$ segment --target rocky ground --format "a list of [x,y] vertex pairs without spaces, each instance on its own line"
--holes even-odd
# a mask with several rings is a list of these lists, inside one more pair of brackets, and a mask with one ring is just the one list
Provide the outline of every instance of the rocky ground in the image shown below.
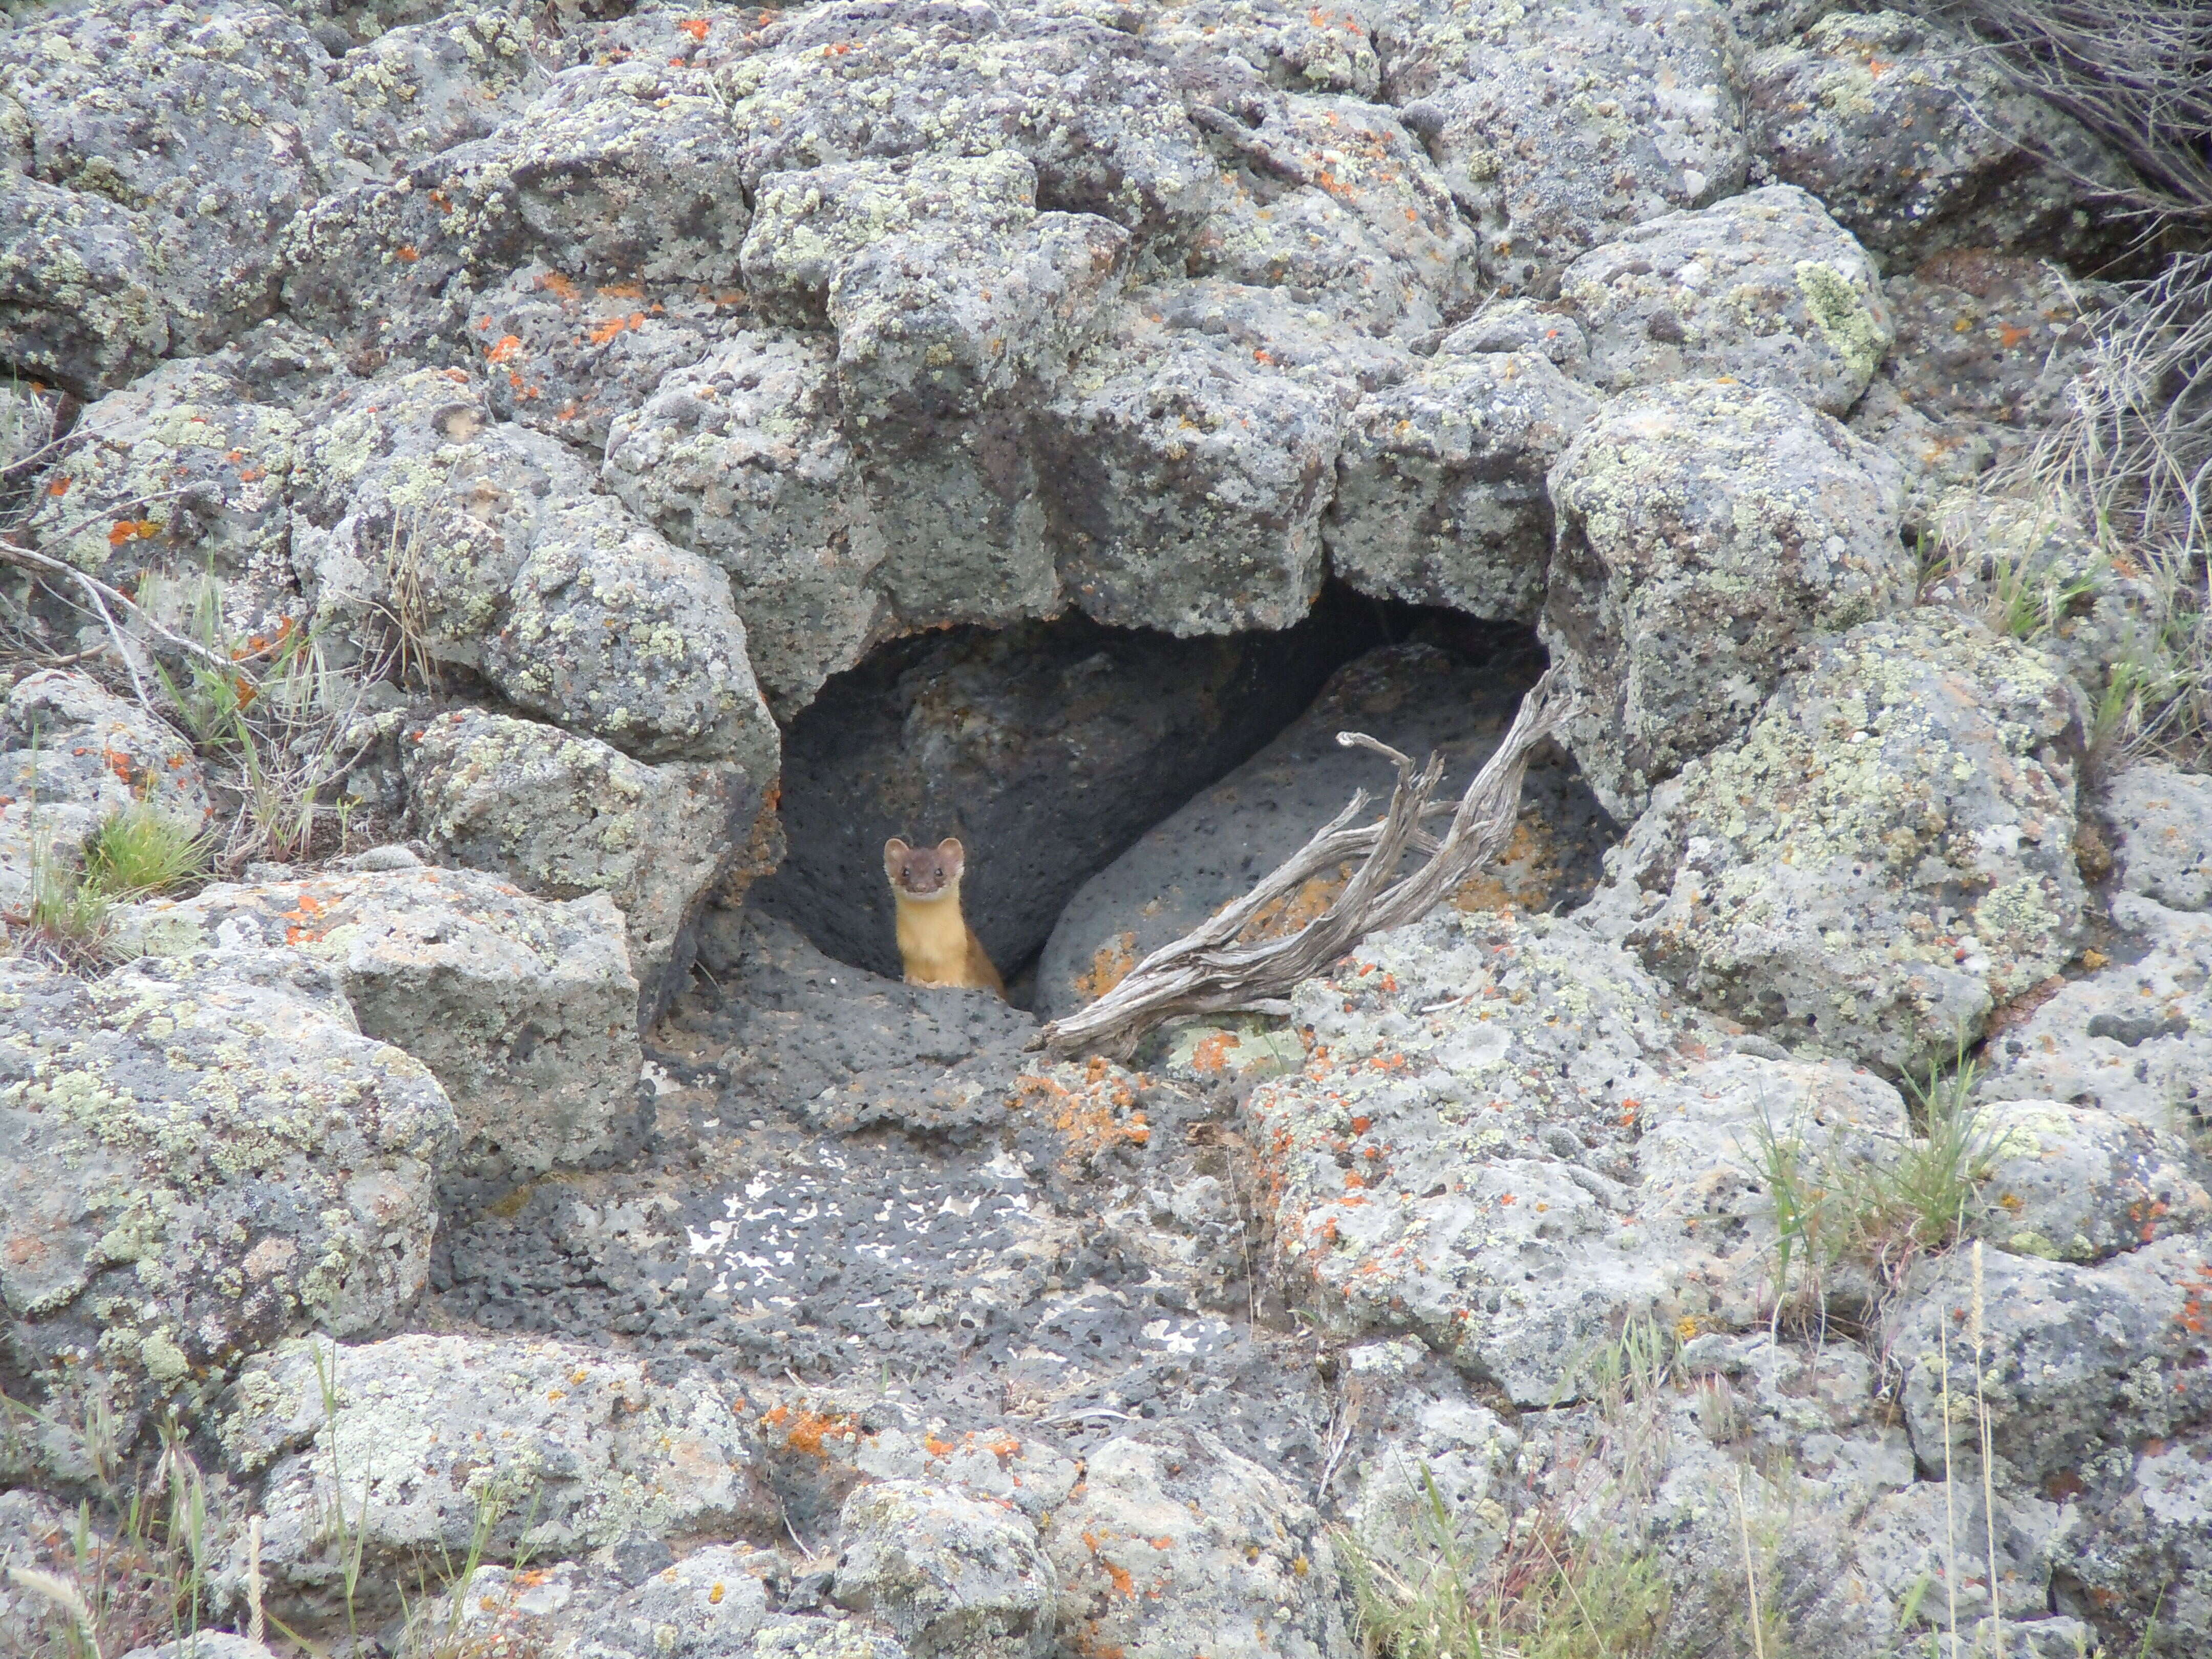
[[[0,30],[0,1656],[303,1653],[410,1659],[1261,1659],[1423,1652],[1407,1626],[1470,1608],[1491,1640],[1548,1655],[2200,1655],[2212,1626],[2212,781],[2111,740],[2097,714],[2160,633],[2157,583],[2012,466],[2061,414],[2109,302],[2126,164],[1935,22],[1805,0],[1466,0],[720,3],[96,0],[12,8]],[[1334,738],[1352,728],[1472,775],[1547,663],[1576,698],[1498,864],[1261,1012],[1163,1027],[1129,1060],[1046,1060],[1036,1036],[1271,868],[1388,765]],[[878,856],[885,836],[964,837],[969,913],[1013,998],[900,983]],[[1334,871],[1256,920],[1279,938],[1343,893]]]

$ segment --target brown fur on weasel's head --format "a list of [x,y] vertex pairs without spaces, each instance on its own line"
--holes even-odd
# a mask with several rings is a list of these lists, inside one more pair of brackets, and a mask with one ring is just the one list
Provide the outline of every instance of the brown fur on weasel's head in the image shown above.
[[926,901],[943,896],[949,891],[957,891],[964,867],[964,848],[958,839],[948,837],[933,847],[911,847],[896,836],[885,842],[884,860],[887,877],[896,892],[909,898]]
[[960,884],[964,868],[964,850],[959,840],[949,837],[933,847],[913,848],[895,836],[884,844],[884,866],[894,895],[897,939],[907,982],[987,988],[1004,997],[1004,986],[987,952],[966,924],[960,903]]

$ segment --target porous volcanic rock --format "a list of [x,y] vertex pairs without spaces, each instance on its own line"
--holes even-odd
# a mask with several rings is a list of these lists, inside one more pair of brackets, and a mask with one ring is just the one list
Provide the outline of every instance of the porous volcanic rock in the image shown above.
[[1787,392],[1832,415],[1843,415],[1865,390],[1893,340],[1894,326],[1874,259],[1812,197],[1793,186],[1774,185],[1642,224],[1575,261],[1560,277],[1559,302],[1589,333],[1590,380],[1608,392],[1682,378],[1730,377],[1741,384]]
[[1984,1099],[2053,1100],[2098,1107],[2184,1138],[2202,1135],[2212,1118],[2212,915],[2169,910],[2151,900],[2124,892],[2112,899],[2112,920],[2119,934],[2112,957],[2081,977],[2054,985],[1988,1043],[1978,1092]]
[[2111,233],[2087,210],[2095,199],[2126,190],[2130,174],[2114,155],[2073,119],[2017,87],[1972,41],[1936,22],[1895,9],[1865,15],[1834,13],[1813,24],[1796,42],[1758,53],[1743,69],[1745,124],[1758,178],[1805,188],[1872,249],[1912,262],[1954,248],[2042,248],[2079,254]]
[[2035,988],[2073,957],[2085,899],[2075,855],[2075,786],[2081,737],[2076,696],[2042,655],[1946,610],[1925,609],[1863,625],[1818,647],[1809,666],[1779,689],[1741,740],[1697,760],[1659,789],[1618,852],[1589,914],[1695,1002],[1779,1036],[1804,1038],[1892,1072],[1920,1066],[1978,1037],[1997,1004]]
[[622,1146],[636,1114],[641,1056],[636,1031],[637,983],[629,967],[623,918],[605,893],[557,903],[534,899],[492,876],[415,865],[289,882],[213,885],[186,901],[145,900],[116,919],[115,932],[133,951],[172,957],[211,948],[292,950],[331,968],[363,1035],[407,1052],[429,1067],[452,1102],[463,1139],[459,1157],[532,1173],[603,1157]]
[[64,669],[33,672],[15,683],[0,713],[0,909],[20,915],[30,902],[42,867],[60,881],[76,878],[90,843],[109,820],[129,811],[147,810],[185,837],[204,835],[213,823],[204,768],[182,735],[135,702],[115,696],[88,675]]
[[[357,1552],[368,1605],[391,1613],[415,1563],[471,1556],[473,1541],[485,1561],[510,1563],[524,1553],[568,1558],[636,1534],[761,1532],[775,1526],[775,1507],[758,1475],[740,1393],[701,1375],[660,1376],[632,1358],[571,1345],[408,1334],[350,1346],[316,1337],[283,1344],[240,1375],[217,1433],[232,1476],[255,1484],[264,1522],[262,1563],[271,1602],[323,1625],[342,1617],[347,1550]],[[327,1495],[340,1480],[361,1506],[343,1549],[322,1518]],[[248,1565],[243,1551],[217,1571],[223,1591],[237,1594]]]
[[1337,465],[1336,494],[1322,526],[1334,574],[1363,592],[1422,604],[1443,605],[1485,619],[1533,619],[1541,609],[1553,525],[1545,474],[1597,408],[1597,400],[1538,352],[1498,349],[1466,328],[1451,334],[1429,362],[1398,385],[1361,400]]
[[1725,12],[1705,0],[1657,15],[1608,0],[1555,0],[1534,6],[1455,6],[1440,15],[1416,5],[1380,7],[1385,90],[1427,140],[1460,206],[1480,230],[1483,273],[1508,292],[1540,289],[1577,256],[1671,210],[1699,207],[1741,190],[1748,161],[1733,74],[1735,47]]
[[59,1415],[10,1445],[70,1479],[89,1476],[83,1442],[63,1428],[90,1394],[104,1394],[125,1445],[164,1401],[190,1419],[248,1355],[314,1327],[356,1336],[390,1326],[422,1290],[437,1213],[434,1186],[459,1137],[453,1108],[427,1066],[398,1050],[362,1036],[331,971],[295,952],[240,950],[141,961],[88,982],[20,957],[8,962],[0,1039],[0,1304],[6,1313],[0,1384],[11,1398],[47,1399]]
[[[1337,743],[1340,731],[1358,730],[1422,761],[1437,750],[1448,757],[1444,795],[1462,791],[1500,739],[1531,679],[1531,664],[1505,651],[1484,658],[1413,642],[1371,651],[1338,670],[1310,708],[1243,764],[1146,831],[1138,842],[1085,884],[1060,912],[1039,964],[1035,1002],[1046,1017],[1061,1017],[1106,992],[1136,963],[1244,893],[1347,805],[1357,790],[1385,799],[1395,777],[1387,760]],[[1571,765],[1554,750],[1528,769],[1520,823],[1497,866],[1476,872],[1450,902],[1462,909],[1510,903],[1534,910],[1577,902],[1592,889],[1614,828]],[[1321,874],[1258,922],[1255,936],[1279,936],[1310,921],[1344,890],[1348,867]]]
[[1785,675],[1807,662],[1822,638],[1911,603],[1917,570],[1898,535],[1899,470],[1891,459],[1827,417],[1780,392],[1699,380],[1621,395],[1580,432],[1553,468],[1549,485],[1559,522],[1541,631],[1580,701],[1563,733],[1607,808],[1625,822],[1644,809],[1652,789],[1695,757],[1740,736]]
[[501,875],[542,898],[570,899],[602,892],[612,899],[626,921],[630,968],[640,986],[640,1022],[649,1023],[687,980],[699,915],[716,885],[732,872],[763,804],[767,782],[728,763],[678,762],[649,766],[597,739],[530,721],[467,708],[409,726],[398,735],[412,819],[420,835],[458,863]]

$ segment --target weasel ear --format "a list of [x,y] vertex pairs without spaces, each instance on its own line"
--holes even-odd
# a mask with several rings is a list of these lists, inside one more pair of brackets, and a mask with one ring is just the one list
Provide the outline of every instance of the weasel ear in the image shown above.
[[964,866],[964,848],[958,838],[948,837],[939,842],[936,850],[946,864],[952,877],[957,878],[961,874]]
[[886,841],[884,851],[884,866],[887,876],[895,880],[905,858],[911,849],[901,838],[893,837]]

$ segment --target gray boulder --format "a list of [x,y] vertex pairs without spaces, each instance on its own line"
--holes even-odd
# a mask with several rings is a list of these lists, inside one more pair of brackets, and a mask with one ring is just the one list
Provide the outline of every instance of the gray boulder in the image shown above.
[[587,452],[604,453],[615,418],[642,405],[669,374],[697,363],[741,333],[749,314],[739,290],[634,282],[584,283],[535,261],[522,265],[478,296],[470,333],[484,378],[487,406],[494,416],[548,434]]
[[726,762],[645,764],[596,739],[512,717],[464,709],[435,717],[401,734],[402,755],[414,830],[458,863],[506,877],[540,897],[563,901],[604,892],[623,914],[631,969],[638,981],[640,1024],[648,1024],[688,979],[700,911],[718,884],[739,871],[744,848],[763,808],[767,784]]
[[0,710],[0,909],[20,915],[30,899],[41,865],[65,880],[81,869],[91,842],[111,818],[143,806],[185,837],[210,831],[214,817],[202,765],[183,736],[134,702],[116,696],[84,673],[46,669],[17,680]]
[[1127,232],[1100,216],[1038,212],[1036,170],[1018,153],[1006,149],[981,157],[870,161],[763,177],[744,251],[747,281],[764,309],[802,321],[825,317],[838,337],[835,373],[842,426],[860,456],[890,553],[880,573],[890,599],[904,617],[927,621],[1003,619],[1050,612],[1060,593],[1032,469],[1024,463],[1029,406],[1062,376],[1123,284]]
[[[306,138],[325,192],[402,175],[415,161],[488,136],[544,91],[546,63],[558,31],[518,9],[498,6],[449,9],[441,4],[417,3],[421,21],[387,21],[381,33],[339,54],[329,66],[327,88],[315,101]],[[285,10],[311,17],[319,0],[288,0]]]
[[1836,13],[1813,24],[1798,41],[1757,54],[1743,68],[1745,126],[1759,179],[1805,188],[1869,246],[1912,263],[1948,249],[1994,247],[2080,253],[2113,233],[2094,219],[2097,197],[2125,191],[2132,179],[2124,163],[2069,117],[2015,85],[1976,43],[1924,18],[1891,9],[1866,15]]
[[773,708],[786,717],[807,702],[829,676],[854,665],[871,641],[894,625],[877,575],[889,546],[863,487],[858,461],[838,422],[832,348],[817,336],[790,337],[749,331],[692,368],[670,372],[647,402],[611,424],[604,472],[606,487],[676,544],[705,556],[727,573],[757,678]]
[[1088,1454],[1083,1484],[1053,1514],[1043,1540],[1060,1584],[1058,1629],[1069,1645],[1112,1646],[1139,1653],[1204,1652],[1220,1659],[1348,1659],[1357,1650],[1346,1627],[1349,1611],[1328,1531],[1313,1506],[1278,1475],[1225,1448],[1204,1431],[1164,1427],[1116,1437]]
[[425,370],[345,389],[297,447],[293,561],[319,631],[365,656],[379,648],[407,652],[410,672],[428,672],[441,665],[481,668],[484,638],[500,626],[510,589],[535,546],[544,516],[554,503],[589,495],[590,475],[562,445],[538,433],[490,419],[481,387],[460,371]]
[[916,1659],[947,1655],[949,1659],[1043,1659],[1052,1652],[1058,1588],[1052,1563],[1038,1545],[1036,1528],[1018,1510],[949,1488],[915,1480],[891,1480],[862,1487],[847,1499],[838,1521],[842,1545],[831,1594],[841,1605],[887,1624]]
[[1609,392],[1676,379],[1727,376],[1744,386],[1784,392],[1831,414],[1842,415],[1863,392],[1892,343],[1894,327],[1873,259],[1813,197],[1790,185],[1774,185],[1746,192],[1698,211],[1672,214],[1635,228],[1574,262],[1560,276],[1559,302],[1588,331],[1592,382]]
[[722,574],[701,556],[676,548],[609,497],[586,496],[550,507],[538,526],[528,556],[514,577],[501,624],[483,645],[483,670],[493,685],[520,708],[602,738],[647,762],[730,760],[763,785],[778,773],[781,738],[754,681],[744,630]]
[[[627,1355],[556,1343],[504,1341],[461,1336],[408,1335],[349,1346],[316,1338],[287,1343],[248,1367],[235,1385],[217,1434],[232,1478],[254,1483],[264,1522],[261,1565],[272,1607],[325,1626],[341,1615],[348,1551],[358,1551],[362,1607],[388,1614],[416,1568],[470,1557],[473,1540],[488,1563],[570,1559],[633,1536],[724,1532],[775,1524],[775,1502],[759,1485],[747,1426],[729,1389],[697,1374],[661,1375]],[[240,1595],[247,1563],[243,1547],[216,1571],[219,1594]],[[327,1521],[334,1490],[348,1496],[348,1534],[343,1543]]]
[[725,106],[702,86],[667,87],[654,67],[585,64],[560,74],[540,96],[489,135],[434,155],[415,158],[398,178],[373,179],[323,198],[289,223],[281,247],[286,309],[298,320],[375,354],[435,351],[438,336],[456,338],[477,319],[476,294],[533,259],[584,283],[680,282],[733,286],[746,222],[746,189]]
[[1733,44],[1725,12],[1705,2],[1671,9],[1663,21],[1626,4],[1567,2],[1532,6],[1474,5],[1440,16],[1415,5],[1386,9],[1384,88],[1406,107],[1405,120],[1427,139],[1456,200],[1479,228],[1483,273],[1510,293],[1542,289],[1578,256],[1673,210],[1699,207],[1741,189],[1747,161],[1732,75]]
[[1981,1190],[1986,1205],[1978,1227],[1991,1243],[2014,1254],[2092,1263],[2176,1234],[2203,1233],[2212,1222],[2212,1161],[2183,1139],[2099,1107],[2014,1099],[1980,1107],[1974,1126],[1993,1154]]
[[148,372],[172,345],[172,321],[161,294],[150,236],[140,216],[104,198],[58,188],[10,168],[0,168],[0,349],[21,372],[57,381],[82,396],[95,398]]
[[1540,632],[1582,702],[1564,735],[1607,809],[1625,822],[1642,810],[1652,788],[1697,756],[1739,737],[1784,676],[1808,659],[1821,637],[1910,604],[1918,572],[1898,535],[1899,471],[1888,457],[1788,394],[1712,381],[1686,381],[1622,395],[1580,432],[1554,466],[1549,483],[1559,526]]
[[2147,760],[2123,770],[2107,787],[2101,806],[2115,827],[2114,872],[2120,887],[2172,910],[2199,911],[2212,909],[2212,780]]
[[1400,379],[1413,362],[1402,349],[1341,329],[1324,309],[1297,301],[1295,289],[1242,286],[1211,279],[1136,290],[1042,414],[1039,439],[1061,577],[1073,602],[1100,622],[1189,635],[1288,627],[1304,613],[1320,587],[1325,559],[1320,521],[1334,490],[1336,461],[1360,398]]
[[[2202,1308],[2212,1279],[2202,1238],[2163,1239],[2092,1267],[1995,1251],[1983,1256],[1983,1283],[1978,1294],[1966,1252],[1955,1251],[1925,1266],[1890,1323],[1893,1354],[1905,1376],[1903,1404],[1922,1468],[1940,1468],[1944,1438],[1943,1357],[1936,1326],[1948,1324],[1955,1459],[1979,1463],[1974,1449],[1972,1311],[1978,1301],[1984,1351],[1978,1365],[2000,1481],[2008,1486],[2124,1476],[2143,1443],[2199,1432],[2212,1413],[2212,1389],[2205,1382]],[[2147,1605],[2157,1586],[2142,1583],[2134,1589]]]
[[273,638],[285,617],[305,621],[291,565],[289,491],[301,422],[288,410],[256,401],[216,359],[172,360],[84,410],[70,444],[41,489],[26,529],[36,546],[132,594],[172,626],[189,628],[207,575],[219,585],[222,622],[239,639]]
[[[428,1611],[431,1629],[451,1632],[464,1641],[577,1656],[579,1659],[746,1659],[774,1650],[771,1632],[787,1622],[768,1613],[762,1578],[781,1565],[774,1553],[710,1542],[634,1584],[570,1561],[534,1570],[487,1565]],[[854,1659],[878,1659],[863,1647]],[[827,1638],[832,1627],[810,1620]]]
[[188,900],[143,902],[117,917],[113,930],[131,951],[179,957],[206,949],[294,951],[331,969],[363,1035],[410,1054],[430,1068],[452,1103],[461,1135],[460,1158],[474,1165],[490,1158],[526,1175],[591,1160],[617,1149],[635,1116],[641,1057],[636,1035],[637,983],[629,968],[622,916],[605,893],[556,904],[533,899],[489,875],[416,866],[281,883],[212,886]]
[[1143,236],[1189,237],[1218,200],[1221,167],[1192,121],[1184,86],[1148,41],[1105,15],[1080,12],[1006,14],[969,8],[896,7],[885,11],[832,5],[798,15],[758,51],[730,65],[720,79],[732,129],[740,136],[741,177],[748,191],[769,174],[848,158],[890,158],[940,150],[975,156],[1009,149],[1034,167],[1041,194],[1066,212],[1100,216]]
[[1474,346],[1455,351],[1464,329],[1449,338],[1428,363],[1394,386],[1361,400],[1337,459],[1336,494],[1322,524],[1332,572],[1363,592],[1423,604],[1442,605],[1489,619],[1531,619],[1540,611],[1552,537],[1552,514],[1545,474],[1596,409],[1598,401],[1540,354]]
[[[428,1068],[398,1050],[361,1036],[332,974],[293,952],[216,951],[175,960],[147,959],[87,982],[19,958],[7,963],[0,1054],[0,1389],[15,1399],[46,1397],[64,1422],[93,1395],[105,1395],[125,1445],[163,1401],[193,1416],[245,1356],[309,1328],[362,1335],[391,1323],[422,1289],[437,1214],[434,1186],[458,1139],[453,1108]],[[82,1445],[59,1428],[27,1432],[10,1449],[71,1480],[89,1477]]]
[[[72,333],[90,325],[94,337],[47,362],[36,338],[9,344],[10,361],[87,390],[112,390],[167,350],[208,351],[276,308],[279,233],[319,187],[301,131],[327,76],[328,56],[299,22],[267,5],[247,5],[218,17],[186,5],[100,6],[46,17],[0,38],[0,76],[29,137],[29,152],[9,205],[38,216],[0,231],[0,240],[56,280],[33,307],[86,306],[82,319],[54,325]],[[102,314],[120,295],[111,284],[143,259],[144,275],[126,302],[137,318]]]
[[1192,274],[1292,289],[1300,301],[1334,310],[1351,328],[1372,335],[1417,336],[1462,313],[1477,289],[1476,240],[1423,141],[1389,107],[1353,98],[1303,96],[1304,86],[1255,101],[1237,115],[1207,106],[1197,110],[1200,122],[1230,155],[1229,187],[1197,240]]
[[1978,1093],[1982,1099],[2052,1100],[2100,1108],[2185,1139],[2201,1135],[2212,1120],[2212,915],[2171,911],[2152,901],[2123,892],[2112,899],[2112,920],[2121,936],[2116,960],[2096,959],[2094,971],[2061,985],[1989,1043]]
[[1692,1000],[1753,1027],[1810,1039],[1855,1060],[1894,1072],[1923,1066],[1977,1038],[1996,1006],[2037,987],[2071,958],[2082,920],[2083,887],[2075,860],[2075,781],[2081,735],[2075,694],[2040,654],[1947,611],[1924,610],[1866,624],[1819,647],[1810,665],[1775,695],[1740,742],[1701,757],[1660,789],[1617,854],[1589,915]]
[[2068,384],[2087,368],[2096,333],[2094,319],[2111,301],[2110,288],[2074,277],[2051,260],[1976,246],[1938,253],[1887,277],[1881,285],[1897,333],[1884,369],[1902,399],[1930,420],[1948,428],[1964,420],[2033,431],[2063,415]]
[[1794,1146],[1810,1165],[1889,1157],[1910,1131],[1896,1091],[1863,1071],[1720,1052],[1718,1036],[1668,1006],[1660,985],[1629,957],[1571,921],[1443,915],[1367,941],[1355,957],[1294,994],[1293,1024],[1311,1030],[1305,1066],[1253,1090],[1243,1121],[1261,1161],[1278,1253],[1296,1291],[1341,1335],[1407,1332],[1524,1409],[1561,1405],[1596,1389],[1604,1351],[1628,1319],[1698,1330],[1743,1329],[1765,1323],[1775,1285],[1775,1207],[1759,1172],[1767,1140]]
[[[1139,961],[1197,926],[1297,850],[1361,789],[1382,798],[1394,782],[1390,764],[1368,751],[1340,745],[1337,732],[1358,729],[1423,761],[1434,750],[1447,757],[1446,796],[1462,789],[1496,746],[1529,682],[1523,663],[1462,656],[1419,642],[1370,651],[1334,673],[1310,708],[1238,768],[1146,831],[1134,845],[1084,884],[1059,914],[1037,971],[1036,1005],[1047,1018],[1062,1017],[1107,991]],[[1530,767],[1524,786],[1522,818],[1497,867],[1476,872],[1449,902],[1461,910],[1511,905],[1534,911],[1577,901],[1595,882],[1601,853],[1615,832],[1585,786],[1556,753]],[[1255,923],[1255,937],[1279,937],[1316,916],[1342,891],[1349,869],[1323,873]]]
[[482,388],[460,371],[424,370],[352,392],[302,445],[293,558],[319,624],[405,678],[436,678],[442,666],[476,671],[517,706],[592,733],[644,758],[733,761],[763,789],[777,768],[777,733],[752,678],[745,631],[722,574],[701,556],[673,547],[611,498],[592,495],[591,474],[557,439],[490,417]]

